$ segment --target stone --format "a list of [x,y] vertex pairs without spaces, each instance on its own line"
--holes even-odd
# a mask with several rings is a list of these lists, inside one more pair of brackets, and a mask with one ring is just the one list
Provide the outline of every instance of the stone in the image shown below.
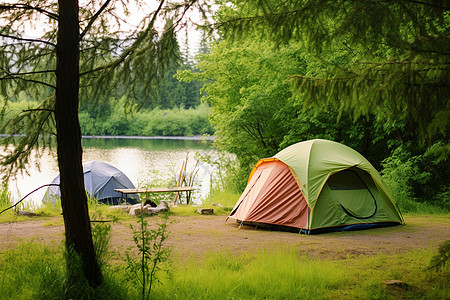
[[166,202],[162,201],[160,204],[155,207],[151,207],[150,205],[144,206],[144,208],[143,212],[149,214],[154,214],[162,212],[168,212],[169,210],[169,206]]
[[197,208],[197,213],[202,214],[213,214],[214,212],[214,210],[213,209],[203,208]]
[[114,210],[119,209],[123,211],[124,212],[129,213],[130,210],[132,206],[130,205],[114,205],[116,206],[111,206],[107,209]]
[[160,204],[155,207],[153,207],[149,204],[145,205],[138,204],[131,206],[129,213],[131,215],[136,216],[142,213],[149,214],[156,214],[161,212],[165,212],[169,211],[169,206],[166,202],[162,201]]
[[395,287],[404,289],[408,289],[409,285],[400,280],[388,280],[383,282],[389,287]]
[[20,210],[15,213],[19,216],[22,216],[33,217],[37,216],[37,214],[33,212],[31,212],[24,210]]

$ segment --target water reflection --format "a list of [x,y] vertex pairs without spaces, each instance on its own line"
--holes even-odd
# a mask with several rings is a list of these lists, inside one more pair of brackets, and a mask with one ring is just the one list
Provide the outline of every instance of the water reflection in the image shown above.
[[210,149],[211,142],[197,139],[193,140],[177,139],[158,139],[136,138],[82,138],[83,147],[87,148],[92,147],[105,149],[126,148],[136,148],[144,150],[155,151],[178,150],[185,148],[185,149],[198,150],[206,150]]
[[[188,171],[194,167],[196,153],[215,155],[215,150],[211,149],[210,143],[205,143],[200,141],[182,140],[125,139],[109,138],[105,139],[95,138],[83,139],[83,162],[96,160],[105,162],[114,166],[127,175],[136,187],[143,186],[160,181],[165,183],[169,179],[175,180],[175,176],[181,168],[182,163],[188,155]],[[55,153],[45,153],[40,160],[40,169],[33,165],[27,170],[28,174],[19,175],[15,180],[11,180],[9,184],[14,202],[40,186],[51,182],[58,174],[57,161]],[[194,193],[194,201],[198,203],[209,194],[212,167],[201,162],[199,169],[195,186],[200,189]],[[45,187],[28,198],[27,202],[33,206],[39,206],[45,193]]]

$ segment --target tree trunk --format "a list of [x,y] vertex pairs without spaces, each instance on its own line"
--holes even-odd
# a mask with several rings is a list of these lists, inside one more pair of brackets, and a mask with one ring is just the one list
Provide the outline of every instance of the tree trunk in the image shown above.
[[[78,116],[79,92],[79,33],[78,10],[78,0],[58,0],[59,11],[57,45],[56,92],[55,114],[57,134],[57,149],[60,178],[61,202],[65,227],[66,245],[67,251],[72,251],[81,256],[84,274],[90,285],[95,287],[103,282],[103,277],[96,258],[93,243],[83,176],[82,159],[81,133]],[[75,276],[76,270],[71,269],[75,266],[68,262],[68,268],[69,276]]]

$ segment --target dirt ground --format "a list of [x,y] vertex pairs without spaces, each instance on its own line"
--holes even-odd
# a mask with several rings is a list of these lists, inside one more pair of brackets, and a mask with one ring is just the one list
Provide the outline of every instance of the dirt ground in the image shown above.
[[[450,216],[440,217],[414,216],[405,217],[406,225],[358,231],[309,235],[277,231],[271,231],[244,225],[240,230],[236,223],[231,220],[225,223],[226,216],[204,216],[200,215],[186,217],[172,216],[168,227],[169,235],[166,245],[172,247],[174,254],[183,257],[193,256],[201,258],[205,252],[214,251],[229,251],[236,254],[243,252],[255,252],[263,249],[270,250],[279,247],[294,247],[298,249],[299,255],[307,255],[311,258],[345,259],[349,256],[402,253],[417,248],[427,248],[431,246],[435,249],[444,241],[450,238]],[[17,242],[31,240],[48,244],[61,242],[64,232],[61,217],[55,217],[47,220],[34,220],[0,224],[0,251],[13,247]],[[133,245],[131,230],[128,224],[133,222],[128,221],[113,225],[110,249],[119,253],[124,253],[127,248]],[[159,217],[146,218],[151,223],[160,222]]]

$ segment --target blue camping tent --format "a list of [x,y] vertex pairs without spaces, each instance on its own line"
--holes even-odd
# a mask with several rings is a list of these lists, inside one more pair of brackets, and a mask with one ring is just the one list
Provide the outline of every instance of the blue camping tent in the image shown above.
[[[126,175],[118,169],[106,163],[98,161],[93,161],[88,163],[83,163],[84,182],[86,191],[91,197],[96,199],[100,202],[108,204],[118,204],[122,202],[122,194],[114,191],[114,189],[134,189],[135,187]],[[59,186],[49,186],[42,202],[47,202],[56,203],[56,198],[61,196]],[[137,203],[138,198],[137,194],[131,194],[127,196],[127,202],[133,204]],[[60,184],[60,176],[58,175],[52,182],[52,184]]]

